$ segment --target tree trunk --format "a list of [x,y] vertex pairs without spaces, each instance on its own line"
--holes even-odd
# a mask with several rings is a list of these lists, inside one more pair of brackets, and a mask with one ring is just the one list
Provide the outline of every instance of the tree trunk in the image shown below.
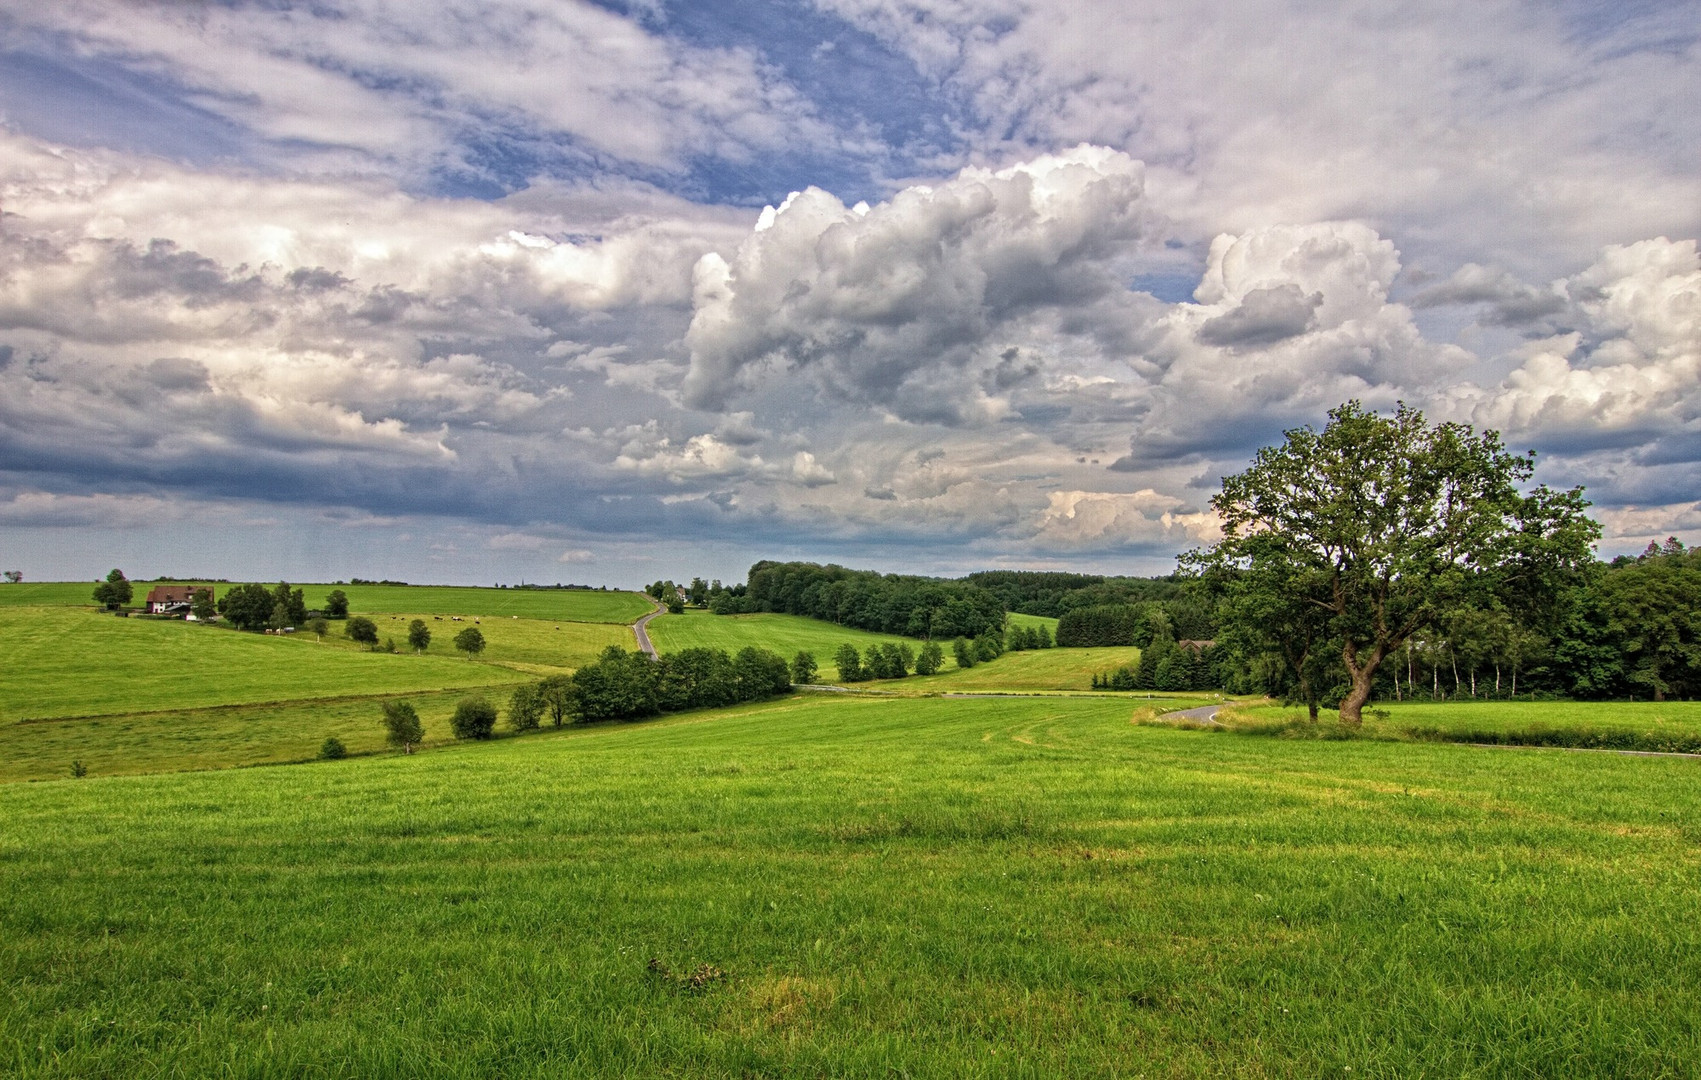
[[1470,695],[1474,700],[1477,696],[1476,675],[1474,664],[1469,670],[1470,682]]
[[1360,665],[1356,645],[1349,640],[1344,644],[1342,657],[1351,679],[1351,688],[1339,706],[1339,715],[1341,723],[1355,727],[1362,726],[1362,709],[1372,696],[1375,673],[1385,655],[1385,643],[1378,643]]
[[1495,695],[1499,697],[1501,682],[1501,671],[1500,662],[1496,659],[1495,666],[1495,671],[1496,675],[1495,684]]

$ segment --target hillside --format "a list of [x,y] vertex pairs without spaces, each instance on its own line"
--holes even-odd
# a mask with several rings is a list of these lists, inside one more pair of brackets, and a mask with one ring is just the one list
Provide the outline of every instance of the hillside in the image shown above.
[[174,1075],[692,1076],[1679,1076],[1701,1057],[1701,939],[1692,916],[1701,867],[1693,832],[1701,807],[1693,761],[1396,743],[1269,740],[1131,726],[1127,703],[1108,699],[982,700],[808,696],[752,707],[394,756],[299,766],[0,786],[0,985],[0,1073],[24,1077]]

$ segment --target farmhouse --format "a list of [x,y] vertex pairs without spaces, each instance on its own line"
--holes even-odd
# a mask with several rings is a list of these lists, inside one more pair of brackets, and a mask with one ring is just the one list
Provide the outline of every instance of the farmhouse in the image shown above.
[[193,598],[194,587],[189,585],[159,585],[151,589],[146,598],[146,612],[155,614],[188,612]]

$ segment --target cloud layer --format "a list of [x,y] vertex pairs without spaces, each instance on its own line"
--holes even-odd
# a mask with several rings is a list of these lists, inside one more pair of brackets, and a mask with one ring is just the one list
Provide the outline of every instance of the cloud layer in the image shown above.
[[[1494,427],[1540,451],[1547,480],[1587,484],[1618,547],[1694,528],[1701,441],[1701,171],[1693,169],[1695,29],[1657,10],[1445,4],[1338,12],[1257,0],[1217,9],[1004,0],[821,0],[811,12],[757,3],[734,21],[670,4],[443,4],[404,19],[387,3],[174,6],[78,0],[0,15],[0,188],[0,537],[33,577],[92,572],[79,561],[108,548],[157,561],[198,543],[237,573],[267,573],[268,543],[297,563],[387,545],[385,573],[461,580],[596,572],[622,582],[701,572],[734,579],[752,558],[783,554],[932,570],[1062,562],[1152,573],[1212,534],[1208,495],[1260,445],[1350,397]],[[110,89],[107,126],[49,106],[87,84]]]

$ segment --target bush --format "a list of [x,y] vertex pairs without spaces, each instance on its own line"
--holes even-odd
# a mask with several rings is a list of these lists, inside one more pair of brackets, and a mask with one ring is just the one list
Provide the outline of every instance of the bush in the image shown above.
[[974,647],[966,640],[959,637],[952,642],[953,652],[957,665],[961,669],[973,668],[977,661]]
[[800,684],[810,684],[814,682],[818,672],[818,667],[812,651],[799,651],[791,663],[791,678],[793,683]]
[[348,752],[341,740],[334,736],[326,737],[320,748],[318,757],[323,760],[336,760],[346,758]]
[[369,618],[362,616],[356,616],[348,619],[345,628],[345,636],[354,642],[375,646],[378,640],[378,634],[376,624]]
[[482,696],[473,696],[460,700],[450,721],[452,732],[457,739],[487,739],[493,734],[497,718],[497,708]]

